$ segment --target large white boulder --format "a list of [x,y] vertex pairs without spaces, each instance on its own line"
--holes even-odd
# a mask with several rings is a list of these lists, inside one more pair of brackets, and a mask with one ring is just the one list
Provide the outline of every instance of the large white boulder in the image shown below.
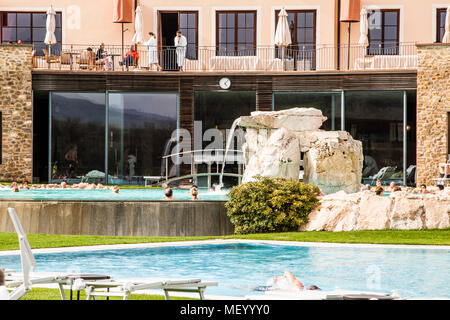
[[[312,108],[293,108],[287,110],[268,112],[252,112],[250,116],[244,116],[239,119],[239,126],[246,128],[245,142],[243,148],[246,166],[243,182],[250,181],[255,174],[299,179],[295,174],[300,170],[294,166],[300,167],[301,153],[304,153],[303,163],[304,171],[303,181],[317,186],[326,194],[343,190],[348,193],[359,192],[363,163],[362,144],[352,138],[348,132],[342,131],[324,131],[319,129],[326,119],[320,110]],[[299,147],[292,146],[295,140]],[[293,152],[299,153],[294,157]],[[284,143],[282,139],[288,139]]]
[[362,146],[361,142],[353,139],[350,134],[344,131],[339,131],[329,132],[324,131],[311,133],[317,138],[312,144],[309,150],[305,153],[303,161],[304,173],[303,182],[318,186],[324,193],[328,194],[343,190],[348,193],[354,193],[360,190],[362,174],[363,160]]
[[245,183],[254,180],[254,176],[259,175],[263,176],[288,178],[298,180],[300,164],[300,155],[299,144],[296,135],[284,128],[281,128],[273,133],[261,149],[251,155],[244,173],[242,182]]
[[293,131],[307,131],[318,130],[327,119],[327,118],[323,116],[320,110],[313,108],[293,108],[285,110],[268,112],[257,111],[251,113],[251,116],[244,116],[240,118],[239,125],[243,127],[264,128],[272,128],[276,129],[283,128]]
[[303,231],[319,231],[323,230],[330,231],[369,230],[394,229],[423,229],[446,228],[450,227],[450,196],[441,194],[413,194],[405,192],[395,192],[388,196],[377,196],[373,192],[367,191],[351,194],[346,194],[342,191],[335,194],[328,195],[322,198],[320,207],[313,211],[309,216],[309,222],[300,229]]

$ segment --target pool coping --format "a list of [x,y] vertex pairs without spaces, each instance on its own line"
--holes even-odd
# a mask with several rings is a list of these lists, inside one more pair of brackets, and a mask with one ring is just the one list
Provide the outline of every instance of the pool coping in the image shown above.
[[[53,248],[48,248],[32,249],[34,254],[40,254],[63,253],[71,252],[94,251],[117,250],[142,248],[177,247],[194,245],[217,244],[258,244],[281,245],[305,247],[328,247],[335,248],[339,247],[356,248],[367,248],[408,249],[421,249],[444,250],[450,250],[450,246],[446,245],[406,245],[384,244],[348,243],[314,242],[285,241],[273,240],[260,240],[238,239],[215,239],[213,240],[205,240],[170,242],[141,243],[133,244],[98,245],[92,246],[63,247]],[[7,250],[3,251],[0,251],[0,256],[8,256],[20,254],[20,250]]]

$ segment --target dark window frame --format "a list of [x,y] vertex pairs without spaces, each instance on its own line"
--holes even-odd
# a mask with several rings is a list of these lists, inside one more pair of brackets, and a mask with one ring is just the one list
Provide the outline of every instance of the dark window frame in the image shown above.
[[[400,9],[380,9],[379,12],[381,12],[381,37],[380,42],[381,46],[379,48],[375,48],[370,45],[372,40],[370,35],[371,33],[369,28],[368,36],[368,40],[369,44],[367,48],[367,56],[380,55],[399,55],[400,35],[400,13],[401,15]],[[397,13],[396,25],[397,29],[396,40],[396,46],[394,49],[391,47],[386,48],[385,45],[386,40],[385,37],[385,27],[391,27],[394,25],[385,25],[385,13],[393,12]],[[373,11],[369,13],[368,19],[371,17],[369,16],[377,11]]]
[[[160,19],[161,15],[161,14],[170,13],[175,14],[175,12],[178,16],[178,29],[183,30],[187,30],[192,29],[194,28],[181,28],[180,25],[180,15],[183,14],[195,14],[196,18],[196,23],[195,30],[196,28],[195,36],[196,34],[195,43],[195,57],[188,57],[186,54],[186,58],[192,60],[198,60],[199,36],[198,37],[199,25],[199,11],[195,10],[159,10],[158,13],[158,19]],[[188,45],[187,47],[189,47],[189,39],[187,34],[182,32],[182,33],[186,38]],[[161,35],[158,30],[158,35],[159,39],[161,39]]]
[[[436,11],[436,42],[438,43],[442,43],[442,40],[445,33],[445,25],[446,13],[447,9],[445,8],[438,8]],[[444,26],[441,27],[442,20],[441,19],[442,13],[444,13],[444,18],[443,16],[444,22]]]
[[[238,32],[240,28],[239,29],[238,22],[238,14],[253,14],[253,42],[251,45],[252,49],[244,49],[246,50],[253,51],[253,54],[249,54],[244,56],[257,56],[257,16],[257,10],[221,10],[216,12],[216,56],[238,56],[237,53],[239,50]],[[224,43],[226,48],[228,44],[234,44],[234,50],[231,55],[227,53],[229,52],[222,53],[220,47],[219,35],[221,30],[219,16],[221,14],[234,14],[234,41],[222,43],[222,46]],[[232,29],[227,27],[224,29]],[[245,29],[249,29],[246,26]],[[244,43],[247,44],[247,42]]]
[[[33,29],[46,29],[45,27],[37,26],[33,26],[33,14],[46,14],[46,12],[40,11],[0,11],[0,43],[7,43],[10,41],[3,41],[3,27],[11,28],[15,28],[16,38],[15,44],[18,40],[22,40],[26,44],[31,44],[34,46],[35,43],[43,43],[44,39],[34,40],[33,37]],[[5,14],[16,14],[16,18],[18,14],[30,14],[30,22],[29,26],[22,27],[20,26],[13,26],[4,26],[4,22],[3,18]],[[18,39],[17,34],[19,28],[28,28],[30,31],[30,41],[26,41],[22,39]],[[59,39],[61,39],[57,45],[61,45],[62,37],[62,27],[63,23],[62,18],[62,11],[56,11],[56,15],[59,16],[60,26],[55,28],[55,36],[58,31],[59,33]],[[36,52],[36,55],[43,55],[43,52]],[[17,22],[17,17],[16,20]]]
[[[294,61],[301,60],[311,60],[311,70],[315,70],[316,64],[317,33],[317,9],[296,9],[294,10],[286,10],[287,14],[294,14],[294,34],[291,34],[292,44],[288,46],[286,54],[288,58],[294,58]],[[312,13],[313,15],[313,22],[312,27],[306,25],[306,20],[303,27],[299,26],[298,15],[300,13],[305,13],[303,14]],[[311,42],[306,41],[306,32],[305,35],[305,41],[301,43],[298,42],[298,33],[299,29],[303,29],[303,33],[308,29],[313,29],[313,38]],[[280,10],[275,10],[275,28],[278,22],[279,17],[278,17]],[[275,54],[277,58],[281,58],[281,50],[279,50],[277,46],[275,46],[276,50]],[[308,47],[312,47],[304,51],[304,47]],[[296,63],[294,63],[294,69],[297,69]]]

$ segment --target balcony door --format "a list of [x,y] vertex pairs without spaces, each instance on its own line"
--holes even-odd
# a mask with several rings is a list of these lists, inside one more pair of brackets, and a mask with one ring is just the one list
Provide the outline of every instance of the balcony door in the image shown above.
[[[286,63],[294,70],[315,70],[316,30],[316,10],[287,10],[288,17],[287,17],[291,38],[291,44],[287,49],[285,56],[291,63]],[[277,25],[279,17],[278,17],[280,10],[275,10],[275,26]],[[281,59],[281,48],[277,48],[276,56]]]
[[158,32],[159,46],[161,51],[160,58],[160,63],[163,69],[167,71],[176,71],[178,68],[174,44],[174,39],[176,35],[176,31],[180,30],[187,40],[187,44],[186,59],[192,60],[196,60],[198,55],[198,11],[158,11],[158,18],[159,23],[158,28]]

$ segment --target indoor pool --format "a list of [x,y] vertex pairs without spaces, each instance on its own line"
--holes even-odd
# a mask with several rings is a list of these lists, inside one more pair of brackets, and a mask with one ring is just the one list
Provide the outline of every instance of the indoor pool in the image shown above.
[[[160,189],[121,189],[117,195],[110,190],[105,190],[67,189],[48,189],[26,190],[21,190],[18,192],[13,192],[8,189],[0,189],[0,200],[4,199],[17,200],[114,200],[122,201],[127,200],[160,200],[164,198],[164,190]],[[198,198],[201,200],[228,200],[226,191],[216,192],[210,192],[206,189],[199,189],[199,193]],[[183,190],[173,189],[174,194],[173,197],[176,200],[189,200],[191,197],[188,190]]]
[[[73,272],[106,274],[116,278],[160,277],[165,278],[199,278],[203,280],[218,281],[219,287],[208,287],[206,293],[230,296],[241,296],[261,293],[256,287],[266,285],[267,281],[275,275],[281,275],[285,269],[289,269],[306,285],[317,285],[323,290],[332,290],[338,287],[345,289],[384,292],[398,291],[402,297],[443,297],[450,298],[450,248],[418,248],[320,245],[309,246],[301,245],[285,245],[249,242],[245,243],[204,244],[125,249],[117,249],[105,251],[91,251],[45,254],[36,254],[37,272]],[[21,270],[19,255],[0,256],[0,267]]]

